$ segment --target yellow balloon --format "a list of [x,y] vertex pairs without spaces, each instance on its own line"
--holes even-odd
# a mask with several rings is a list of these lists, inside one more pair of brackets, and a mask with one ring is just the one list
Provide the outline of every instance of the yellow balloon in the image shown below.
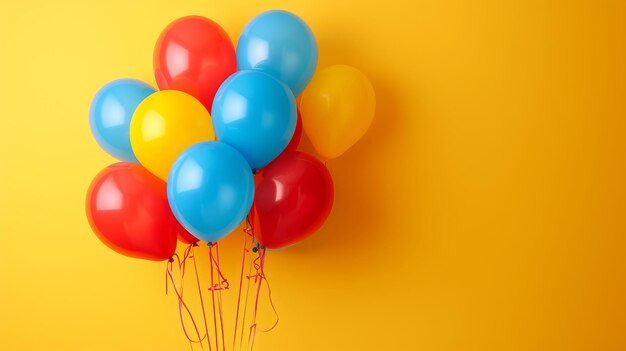
[[142,165],[158,177],[166,181],[170,170],[175,160],[185,149],[198,142],[215,140],[215,136],[210,115],[204,106],[192,96],[184,92],[173,90],[163,90],[152,94],[142,101],[134,112],[130,126],[130,136],[131,146],[135,155]]
[[336,158],[346,151],[364,135],[372,122],[375,111],[375,93],[372,85],[365,75],[353,67],[342,65],[336,65],[323,69],[317,73],[302,94],[300,105],[303,127],[308,137],[319,154],[326,159]]

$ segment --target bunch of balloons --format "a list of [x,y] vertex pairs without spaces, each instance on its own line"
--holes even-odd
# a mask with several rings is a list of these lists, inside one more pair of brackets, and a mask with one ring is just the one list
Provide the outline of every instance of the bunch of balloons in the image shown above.
[[[237,228],[246,217],[254,224],[256,241],[270,249],[286,247],[304,239],[319,229],[330,213],[334,195],[332,179],[325,165],[315,157],[297,150],[303,129],[322,158],[328,160],[341,155],[365,133],[373,118],[375,107],[374,91],[368,79],[356,69],[341,65],[329,67],[314,75],[319,55],[313,32],[300,18],[286,11],[269,11],[256,16],[245,28],[235,49],[226,32],[216,22],[197,16],[180,18],[169,25],[160,36],[154,50],[154,69],[158,90],[143,82],[130,79],[116,80],[101,88],[92,102],[90,113],[90,127],[100,146],[111,155],[123,161],[107,167],[94,178],[87,195],[87,216],[94,231],[103,242],[117,252],[133,257],[164,261],[174,254],[177,238],[187,244],[202,240],[215,243]],[[300,110],[296,106],[297,95],[301,95]]]

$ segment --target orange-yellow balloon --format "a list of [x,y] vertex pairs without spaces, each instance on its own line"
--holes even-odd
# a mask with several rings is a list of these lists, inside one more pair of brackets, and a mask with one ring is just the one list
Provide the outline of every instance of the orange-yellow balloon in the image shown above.
[[202,104],[192,96],[184,92],[173,90],[164,90],[152,94],[139,104],[133,115],[130,126],[130,139],[133,152],[142,165],[158,177],[166,181],[170,170],[177,157],[190,146],[199,142],[215,140],[210,114]]
[[347,150],[363,136],[371,124],[375,111],[375,93],[372,85],[366,76],[361,72],[353,67],[342,65],[336,65],[323,69],[317,73],[302,94],[300,105],[303,127],[308,137],[319,154],[326,159],[336,158]]

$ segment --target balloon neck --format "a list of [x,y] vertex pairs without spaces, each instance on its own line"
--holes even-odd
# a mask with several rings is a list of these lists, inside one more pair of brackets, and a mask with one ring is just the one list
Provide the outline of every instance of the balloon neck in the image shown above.
[[259,251],[260,250],[265,250],[265,246],[257,242],[255,246],[252,249],[253,252],[255,253]]

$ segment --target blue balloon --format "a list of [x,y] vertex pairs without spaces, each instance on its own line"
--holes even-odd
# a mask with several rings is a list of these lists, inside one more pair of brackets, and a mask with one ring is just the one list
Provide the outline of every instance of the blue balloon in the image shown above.
[[131,147],[129,135],[129,129],[132,116],[138,105],[147,97],[157,91],[153,88],[144,82],[132,79],[120,79],[109,83],[99,90],[92,102],[90,109],[90,126],[93,134],[98,143],[104,150],[117,159],[130,162],[139,163],[134,154]]
[[199,239],[209,242],[215,242],[221,239],[234,230],[246,217],[252,205],[254,194],[254,180],[252,172],[244,157],[231,147],[221,142],[211,141],[196,144],[190,147],[181,154],[172,166],[168,179],[167,188],[167,194],[170,206],[176,218],[189,232]]
[[244,29],[239,39],[236,52],[238,68],[242,70],[249,69],[256,69],[261,70],[280,80],[289,86],[295,96],[301,93],[311,79],[317,65],[318,55],[317,43],[311,30],[304,21],[290,12],[276,10],[263,13],[255,17]]
[[229,77],[220,87],[215,97],[212,108],[212,122],[217,139],[233,147],[242,154],[254,170],[264,167],[281,153],[289,143],[294,133],[297,121],[297,113],[295,99],[289,88],[284,84],[267,74],[260,71],[238,71]]

